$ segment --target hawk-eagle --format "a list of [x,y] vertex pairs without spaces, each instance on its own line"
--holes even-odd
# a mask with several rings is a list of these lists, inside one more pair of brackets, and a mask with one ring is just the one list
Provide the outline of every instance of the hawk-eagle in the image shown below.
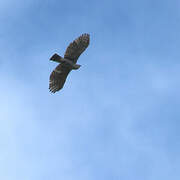
[[50,75],[49,86],[49,88],[50,92],[54,93],[57,91],[58,91],[63,88],[65,82],[68,75],[70,71],[74,69],[75,70],[79,69],[80,65],[76,64],[77,61],[79,57],[85,50],[88,47],[90,39],[90,35],[85,33],[80,36],[72,42],[68,46],[64,55],[64,58],[55,53],[50,59],[52,61],[54,61],[60,63],[53,71]]

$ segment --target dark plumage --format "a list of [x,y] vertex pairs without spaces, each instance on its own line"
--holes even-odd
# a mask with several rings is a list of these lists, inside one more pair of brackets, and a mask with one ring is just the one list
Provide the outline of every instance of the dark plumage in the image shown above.
[[85,50],[88,46],[89,44],[90,38],[89,34],[82,34],[81,36],[76,39],[71,43],[69,45],[67,48],[63,58],[57,54],[55,54],[49,59],[51,60],[60,63],[53,71],[50,76],[49,84],[49,88],[52,93],[54,93],[57,91],[58,91],[63,88],[64,84],[69,73],[72,69],[79,69],[80,65],[76,64],[77,61],[79,57]]

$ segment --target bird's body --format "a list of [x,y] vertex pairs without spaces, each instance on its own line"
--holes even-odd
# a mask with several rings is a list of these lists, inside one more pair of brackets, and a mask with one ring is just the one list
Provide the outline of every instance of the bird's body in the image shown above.
[[79,69],[80,65],[74,63],[70,60],[66,58],[63,58],[57,54],[55,54],[49,59],[51,60],[59,63],[63,63],[66,64],[67,67],[69,65],[70,68],[75,69]]
[[57,54],[55,54],[49,59],[51,60],[60,63],[53,71],[50,76],[49,87],[50,91],[54,94],[57,90],[58,91],[63,88],[65,82],[67,77],[71,70],[75,70],[79,69],[80,65],[76,64],[77,61],[79,57],[89,45],[89,34],[82,34],[82,35],[73,41],[67,48],[63,58]]

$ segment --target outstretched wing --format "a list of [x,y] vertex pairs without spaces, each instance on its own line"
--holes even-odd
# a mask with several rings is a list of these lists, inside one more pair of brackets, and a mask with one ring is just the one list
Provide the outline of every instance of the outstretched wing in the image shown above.
[[77,60],[79,57],[84,51],[88,46],[89,44],[90,38],[89,34],[85,34],[87,33],[83,34],[72,42],[67,48],[65,53],[64,58],[66,58],[74,62],[75,64],[77,61]]
[[49,85],[49,89],[52,93],[56,93],[54,92],[58,91],[63,88],[65,82],[68,75],[70,71],[70,70],[62,64],[61,64],[57,66],[53,71],[50,76]]

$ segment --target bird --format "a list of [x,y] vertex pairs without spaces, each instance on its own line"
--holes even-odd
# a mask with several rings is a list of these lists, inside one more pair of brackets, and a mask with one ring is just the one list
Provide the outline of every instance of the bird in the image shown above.
[[60,63],[52,72],[50,75],[49,82],[49,91],[52,93],[54,93],[62,89],[65,83],[67,77],[71,70],[75,70],[79,69],[81,65],[77,64],[76,64],[79,57],[86,49],[88,46],[90,42],[90,35],[87,33],[85,33],[81,35],[69,44],[65,52],[64,57],[59,56],[56,52],[50,59],[50,61],[54,61],[55,62]]

